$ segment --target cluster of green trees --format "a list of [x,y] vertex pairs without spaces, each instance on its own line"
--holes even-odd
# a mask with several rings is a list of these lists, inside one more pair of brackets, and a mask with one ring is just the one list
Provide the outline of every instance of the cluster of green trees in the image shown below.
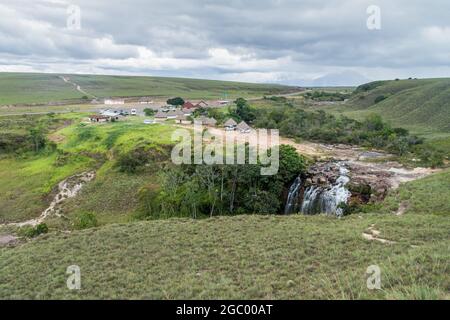
[[57,125],[61,120],[54,119],[54,115],[51,114],[44,117],[39,117],[24,116],[20,118],[8,118],[0,120],[0,127],[2,127],[2,133],[0,136],[0,155],[17,154],[24,155],[30,153],[37,153],[49,150],[54,150],[56,145],[47,139],[47,134],[51,128]]
[[139,214],[141,218],[190,217],[194,217],[253,213],[270,214],[275,214],[282,211],[283,204],[283,194],[292,181],[305,169],[305,161],[292,146],[281,145],[280,150],[280,164],[278,174],[271,176],[264,176],[260,174],[261,164],[229,165],[191,165],[171,166],[161,171],[159,188],[148,187],[140,191],[140,205]]
[[312,92],[307,92],[303,95],[307,98],[316,101],[343,101],[351,97],[351,93],[334,92],[320,91],[314,91]]
[[300,109],[292,108],[261,109],[257,114],[257,118],[254,123],[256,127],[267,128],[276,128],[280,130],[280,134],[285,136],[329,143],[333,143],[354,144],[369,147],[384,149],[398,155],[403,155],[414,150],[415,146],[420,145],[423,141],[417,137],[409,134],[407,130],[400,128],[393,128],[388,124],[382,120],[381,116],[374,114],[370,115],[362,122],[351,119],[344,116],[336,117],[323,111],[310,112]]
[[229,110],[229,115],[239,121],[244,121],[248,123],[252,123],[256,118],[256,110],[249,105],[248,101],[242,98],[238,98],[234,103],[235,103],[235,107],[230,107]]
[[[363,92],[367,92],[372,90],[376,88],[385,84],[387,83],[384,81],[375,81],[373,82],[368,83],[358,86],[353,93],[353,94],[357,94]],[[397,81],[399,80],[397,79],[396,79]]]
[[167,100],[167,104],[169,105],[178,106],[182,106],[185,102],[185,100],[183,98],[179,97],[174,97],[176,98],[171,98]]
[[243,121],[251,124],[256,118],[255,110],[250,105],[244,98],[239,98],[234,101],[234,105],[228,107],[227,113],[221,110],[216,108],[205,108],[201,107],[196,109],[193,114],[193,117],[206,116],[215,118],[218,122],[218,124],[222,124],[224,122],[229,118],[232,118],[238,122]]

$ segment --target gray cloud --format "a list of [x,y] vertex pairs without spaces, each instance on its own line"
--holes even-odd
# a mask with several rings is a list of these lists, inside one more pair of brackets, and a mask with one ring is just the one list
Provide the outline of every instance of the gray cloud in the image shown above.
[[[448,76],[450,61],[450,2],[443,0],[435,0],[431,2],[398,0],[394,2],[386,0],[343,0],[313,1],[265,0],[255,1],[233,0],[226,1],[206,0],[150,0],[110,1],[72,0],[34,0],[0,1],[0,71],[28,70],[62,72],[89,72],[119,74],[171,75],[236,80],[300,83],[329,74],[348,75],[348,81],[355,81],[355,72],[371,79],[412,76],[417,77]],[[367,6],[376,4],[381,7],[382,30],[371,31],[366,28]],[[81,30],[66,30],[67,8],[70,3],[81,7]]]

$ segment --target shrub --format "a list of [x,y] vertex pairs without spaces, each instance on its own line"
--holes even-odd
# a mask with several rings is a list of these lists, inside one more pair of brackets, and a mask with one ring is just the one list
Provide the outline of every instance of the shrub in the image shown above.
[[386,99],[387,97],[383,95],[380,95],[376,97],[374,101],[375,105],[376,104]]
[[155,114],[155,110],[154,110],[150,108],[146,108],[143,110],[146,116],[153,116]]
[[119,171],[129,173],[135,173],[138,169],[139,168],[143,166],[148,162],[148,158],[146,152],[142,149],[137,149],[125,154],[124,154],[120,156],[117,162],[117,166],[119,167]]
[[49,233],[48,232],[48,226],[44,223],[40,223],[34,227],[28,226],[22,227],[19,231],[19,235],[29,238],[33,238],[41,234]]
[[169,159],[170,155],[171,145],[164,145],[162,146],[152,146],[151,148],[139,147],[125,154],[119,155],[116,166],[119,168],[119,171],[129,173],[135,173],[146,165],[150,163],[157,165],[160,163]]
[[85,229],[95,227],[98,225],[97,219],[94,213],[90,212],[81,212],[76,216],[75,223],[75,228],[78,229]]

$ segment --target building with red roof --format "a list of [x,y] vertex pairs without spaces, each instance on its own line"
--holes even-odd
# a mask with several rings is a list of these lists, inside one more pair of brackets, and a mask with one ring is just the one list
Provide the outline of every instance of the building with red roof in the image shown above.
[[183,104],[183,108],[186,109],[191,109],[196,107],[190,102],[186,102]]

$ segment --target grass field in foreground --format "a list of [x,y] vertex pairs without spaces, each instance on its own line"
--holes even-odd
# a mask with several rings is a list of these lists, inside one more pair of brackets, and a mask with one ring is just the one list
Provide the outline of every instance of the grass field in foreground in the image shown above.
[[[64,234],[48,234],[35,241],[13,248],[0,249],[0,298],[53,299],[67,298],[76,299],[124,299],[213,299],[339,299],[344,298],[355,299],[402,298],[423,299],[449,298],[449,220],[437,215],[410,214],[402,216],[367,214],[350,216],[340,220],[322,216],[247,216],[221,217],[201,220],[175,219],[112,225]],[[71,291],[66,288],[66,267],[77,264],[81,269],[81,291]],[[380,266],[382,290],[372,291],[366,288],[366,268],[374,264]],[[364,240],[361,235],[373,223],[381,232],[381,236],[398,242],[390,245]]]
[[[16,298],[43,299],[64,298],[85,299],[94,298],[209,299],[213,298],[234,299],[384,299],[449,299],[450,285],[450,256],[448,231],[450,227],[450,194],[444,192],[448,187],[450,170],[403,185],[386,199],[378,213],[354,214],[340,219],[324,216],[251,216],[219,217],[201,220],[173,219],[115,224],[69,233],[53,232],[14,248],[0,248],[0,298]],[[79,292],[66,289],[66,267],[76,264],[81,268],[82,288]],[[381,291],[371,291],[366,288],[366,268],[372,264],[381,267]],[[381,237],[396,242],[390,245],[363,239],[362,233],[374,224]],[[408,208],[402,216],[393,215],[401,201],[407,201]]]

